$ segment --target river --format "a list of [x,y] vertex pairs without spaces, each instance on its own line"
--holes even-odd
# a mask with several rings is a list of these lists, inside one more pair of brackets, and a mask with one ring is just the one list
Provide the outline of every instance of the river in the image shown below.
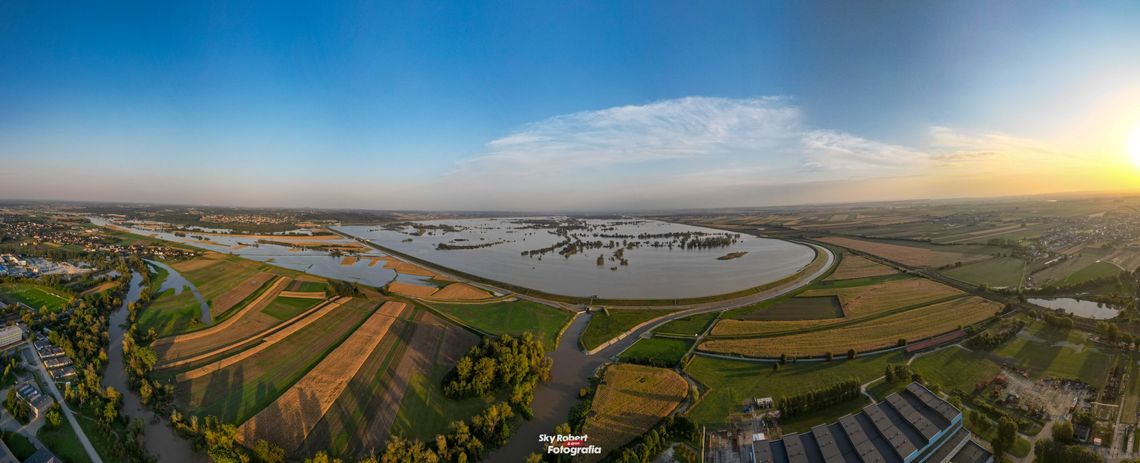
[[139,299],[143,290],[141,275],[136,272],[132,274],[129,290],[120,308],[111,314],[109,332],[108,365],[103,376],[103,385],[113,387],[122,394],[123,401],[122,412],[136,420],[144,423],[144,443],[149,453],[157,457],[161,463],[204,463],[208,461],[204,455],[195,452],[190,441],[179,436],[168,423],[143,406],[137,394],[129,388],[123,353],[122,341],[129,313],[129,305]]

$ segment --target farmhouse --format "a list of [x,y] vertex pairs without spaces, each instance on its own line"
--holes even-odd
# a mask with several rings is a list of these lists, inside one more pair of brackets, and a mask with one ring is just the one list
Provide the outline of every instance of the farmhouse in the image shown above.
[[912,383],[904,390],[888,396],[886,400],[866,407],[858,413],[845,416],[836,423],[818,425],[809,432],[787,435],[779,440],[762,440],[753,442],[753,461],[757,463],[820,462],[848,462],[871,461],[913,463],[939,463],[950,460],[966,463],[988,463],[993,461],[992,455],[974,442],[970,433],[963,426],[962,412],[918,383]]

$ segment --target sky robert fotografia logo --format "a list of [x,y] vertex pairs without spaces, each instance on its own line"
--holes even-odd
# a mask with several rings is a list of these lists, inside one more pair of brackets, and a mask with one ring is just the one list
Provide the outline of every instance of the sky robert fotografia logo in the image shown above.
[[542,434],[539,437],[539,442],[546,444],[546,453],[572,456],[585,455],[600,455],[602,451],[601,447],[594,445],[587,445],[588,435],[574,435],[558,434],[554,435]]

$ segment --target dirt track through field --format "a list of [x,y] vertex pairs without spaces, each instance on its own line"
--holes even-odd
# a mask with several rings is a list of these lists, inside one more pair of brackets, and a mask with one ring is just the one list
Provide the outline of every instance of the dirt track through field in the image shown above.
[[317,312],[283,329],[263,338],[261,343],[251,348],[209,364],[177,375],[176,381],[181,382],[204,376],[238,363],[268,348],[307,326],[348,302],[352,298],[342,297],[324,306]]
[[175,368],[201,361],[244,346],[256,342],[260,342],[263,338],[288,327],[295,323],[304,320],[314,313],[325,308],[337,300],[331,298],[330,300],[320,303],[284,322],[270,327],[254,334],[223,345],[187,358],[160,364],[155,367],[158,369],[164,369]]
[[289,453],[301,446],[307,436],[332,406],[399,316],[406,309],[406,304],[398,302],[386,302],[347,339],[307,374],[270,405],[237,428],[236,440],[250,446],[260,438],[281,445]]
[[176,344],[180,342],[211,336],[224,331],[248,314],[260,312],[261,309],[275,298],[288,284],[291,279],[282,277],[276,280],[269,288],[239,312],[224,321],[209,328],[180,335],[158,339],[153,343],[156,348],[162,346]]
[[323,291],[310,292],[298,291],[283,291],[278,295],[281,297],[297,298],[310,299],[325,299],[325,292]]

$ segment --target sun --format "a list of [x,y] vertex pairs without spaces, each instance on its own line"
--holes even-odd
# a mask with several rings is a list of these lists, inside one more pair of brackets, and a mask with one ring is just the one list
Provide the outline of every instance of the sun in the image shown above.
[[1133,132],[1128,144],[1128,153],[1133,164],[1140,168],[1140,127],[1137,127]]

